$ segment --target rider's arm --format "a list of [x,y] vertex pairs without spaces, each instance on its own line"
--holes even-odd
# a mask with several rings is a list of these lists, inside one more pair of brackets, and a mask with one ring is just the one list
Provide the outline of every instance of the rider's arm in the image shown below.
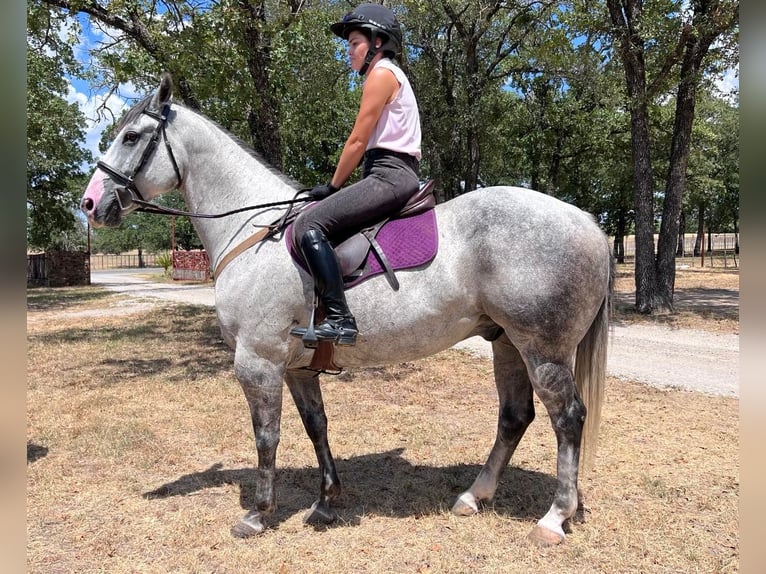
[[386,104],[393,100],[399,89],[399,83],[391,70],[380,68],[374,68],[370,73],[364,85],[358,114],[353,129],[346,142],[331,182],[334,187],[341,188],[359,164],[366,150],[367,144]]

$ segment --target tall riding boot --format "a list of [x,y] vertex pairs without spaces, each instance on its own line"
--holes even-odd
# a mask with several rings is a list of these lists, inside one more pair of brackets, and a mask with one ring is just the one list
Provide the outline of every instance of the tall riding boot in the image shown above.
[[[341,270],[333,247],[321,231],[311,229],[306,232],[300,240],[301,251],[307,263],[315,284],[315,289],[325,307],[326,313],[325,319],[314,328],[315,339],[335,341],[338,345],[351,346],[355,344],[358,331],[355,320],[348,307],[345,295]],[[302,338],[306,335],[308,329],[295,327],[290,330],[290,334]]]

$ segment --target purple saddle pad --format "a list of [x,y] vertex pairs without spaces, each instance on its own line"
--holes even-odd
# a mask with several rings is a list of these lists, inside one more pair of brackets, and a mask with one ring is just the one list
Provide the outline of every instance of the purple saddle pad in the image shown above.
[[[438,247],[438,236],[435,212],[432,208],[416,215],[389,221],[381,228],[375,237],[393,271],[412,268],[427,264],[435,257]],[[353,269],[343,268],[345,289],[353,287],[373,277],[386,271],[373,251],[369,250],[366,255]],[[293,247],[292,234],[292,226],[289,226],[285,235],[286,246],[294,260],[306,271],[306,266],[301,256]],[[356,242],[358,244],[361,240],[353,238],[335,247],[341,261],[345,264],[344,243]],[[370,244],[367,239],[363,239],[364,243]]]

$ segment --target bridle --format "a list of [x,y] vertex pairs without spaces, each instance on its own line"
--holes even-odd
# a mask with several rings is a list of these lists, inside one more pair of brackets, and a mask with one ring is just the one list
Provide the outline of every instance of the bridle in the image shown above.
[[141,112],[151,117],[157,121],[157,125],[138,163],[129,175],[115,168],[100,160],[97,163],[98,168],[105,172],[123,187],[115,187],[115,195],[120,208],[124,211],[134,203],[140,206],[153,205],[145,200],[135,184],[135,177],[140,173],[156,150],[160,139],[163,140],[176,175],[177,181],[176,187],[180,187],[182,179],[178,165],[166,134],[166,126],[171,104],[166,102],[160,113],[147,110]]
[[244,207],[218,214],[209,214],[193,213],[158,205],[145,200],[135,183],[135,179],[155,152],[160,140],[163,140],[177,179],[176,188],[180,187],[182,183],[182,177],[166,132],[166,127],[170,110],[170,103],[165,103],[160,113],[144,109],[142,113],[149,116],[158,122],[154,131],[136,166],[129,175],[100,160],[97,163],[97,167],[106,173],[119,184],[114,191],[120,209],[124,211],[133,205],[137,205],[136,210],[155,214],[175,216],[183,216],[195,218],[220,218],[249,210],[260,209],[311,201],[308,197],[301,198],[296,196],[310,189],[305,188],[298,191],[292,200],[273,202]]
[[135,183],[135,179],[155,152],[160,140],[163,140],[177,179],[176,187],[180,187],[183,180],[176,160],[166,133],[166,127],[170,110],[170,103],[165,103],[160,113],[143,109],[142,113],[149,116],[157,121],[157,125],[138,163],[129,175],[100,160],[97,163],[97,167],[106,173],[119,184],[114,190],[115,196],[121,210],[125,211],[133,205],[137,205],[136,210],[156,214],[197,218],[220,218],[249,210],[262,209],[286,205],[291,206],[278,220],[268,225],[256,225],[264,229],[246,239],[225,255],[215,268],[215,277],[234,258],[253,245],[275,235],[286,227],[298,214],[292,210],[293,204],[314,201],[308,197],[296,197],[300,194],[310,190],[307,188],[298,190],[292,200],[280,201],[249,206],[218,214],[208,214],[192,213],[158,205],[145,200]]

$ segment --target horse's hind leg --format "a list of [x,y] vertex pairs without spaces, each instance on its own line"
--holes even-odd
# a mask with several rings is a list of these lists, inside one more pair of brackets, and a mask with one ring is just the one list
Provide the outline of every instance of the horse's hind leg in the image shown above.
[[578,500],[577,486],[579,466],[579,458],[582,434],[586,413],[586,409],[576,389],[571,367],[565,359],[558,362],[544,362],[530,359],[530,369],[534,389],[547,410],[557,439],[557,487],[552,505],[548,512],[537,524],[527,537],[534,543],[545,546],[561,543],[565,538],[563,523],[574,516],[577,510]]
[[327,434],[327,419],[324,407],[318,374],[305,372],[288,372],[284,378],[290,391],[300,415],[306,431],[315,449],[321,475],[320,496],[303,518],[305,523],[316,523],[327,524],[333,522],[338,517],[330,505],[332,500],[340,494],[341,488],[334,461],[329,446]]
[[528,426],[535,417],[532,389],[526,366],[516,348],[512,345],[505,334],[493,342],[493,359],[495,380],[499,398],[499,411],[497,433],[495,443],[485,464],[469,490],[460,495],[453,507],[452,512],[459,515],[470,515],[477,512],[479,503],[493,498],[500,477]]

